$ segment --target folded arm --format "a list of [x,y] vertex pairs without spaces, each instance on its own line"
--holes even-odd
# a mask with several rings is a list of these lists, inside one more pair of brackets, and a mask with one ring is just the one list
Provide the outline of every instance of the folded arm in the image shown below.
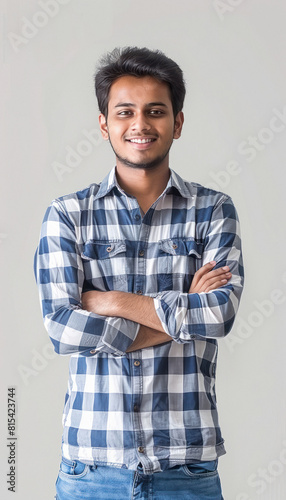
[[[141,329],[136,339],[137,345],[141,339],[143,347],[154,345],[152,341],[159,343],[169,340],[168,336],[180,344],[198,338],[217,338],[225,336],[231,330],[238,307],[243,285],[243,269],[238,217],[231,199],[223,195],[213,209],[212,216],[204,240],[204,251],[200,261],[201,267],[195,275],[189,293],[183,293],[179,291],[162,291],[154,298],[121,292],[88,292],[89,296],[83,299],[83,307],[98,314],[118,316],[138,323],[154,330],[148,333],[148,342],[144,343],[144,336],[146,329]],[[206,267],[211,259],[213,263],[211,268]],[[161,336],[161,342],[158,341],[158,331]],[[134,349],[132,344],[128,349]]]
[[136,337],[139,329],[139,324],[124,318],[107,316],[82,309],[81,301],[84,279],[84,272],[78,240],[76,226],[67,213],[61,201],[57,200],[47,209],[42,226],[40,240],[35,256],[34,267],[37,284],[39,289],[40,299],[45,326],[53,343],[56,352],[64,355],[79,352],[84,355],[91,356],[91,350],[97,349],[106,352],[119,355],[124,354]]
[[202,266],[211,259],[216,261],[216,268],[229,267],[231,274],[230,280],[218,289],[196,293],[182,293],[175,291],[162,291],[154,300],[156,311],[166,332],[178,343],[185,343],[193,339],[212,338],[221,338],[228,334],[232,327],[238,307],[243,287],[243,266],[238,216],[231,199],[223,195],[214,207],[204,239],[204,248],[201,260]]
[[[137,336],[135,340],[127,350],[128,352],[169,342],[173,340],[165,331],[155,309],[154,300],[150,297],[117,291],[106,292],[94,291],[90,291],[82,294],[82,307],[88,311],[108,316],[116,316],[131,320],[141,325]],[[199,293],[208,292],[218,288],[226,284],[231,277],[228,267],[212,270],[217,262],[212,262],[205,265],[197,271],[192,281],[189,293]]]

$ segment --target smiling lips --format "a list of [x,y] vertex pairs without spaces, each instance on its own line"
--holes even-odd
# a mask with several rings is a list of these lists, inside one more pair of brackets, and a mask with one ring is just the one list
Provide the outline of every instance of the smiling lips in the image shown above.
[[153,138],[141,138],[143,139],[138,138],[135,138],[131,139],[127,139],[127,141],[132,143],[139,144],[145,144],[153,142],[157,139]]

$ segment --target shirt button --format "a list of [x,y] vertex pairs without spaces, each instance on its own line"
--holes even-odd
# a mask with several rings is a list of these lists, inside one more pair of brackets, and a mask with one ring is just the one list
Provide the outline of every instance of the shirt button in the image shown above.
[[142,295],[143,291],[142,293],[142,290],[138,290],[137,289],[136,294],[141,295]]
[[144,453],[144,448],[141,446],[138,447],[138,452],[140,453]]
[[134,363],[134,366],[139,367],[140,365],[140,361],[136,360]]
[[111,252],[112,248],[113,247],[107,247],[106,250],[107,252]]
[[195,334],[191,334],[190,337],[192,339],[196,339],[196,335]]
[[97,350],[96,352],[96,349],[92,349],[91,351],[90,349],[90,354],[96,354]]
[[176,244],[174,244],[172,245],[173,249],[177,249],[178,247],[178,245]]
[[140,250],[139,253],[140,258],[141,257],[144,256],[144,250]]
[[140,216],[138,215],[139,214],[135,215],[134,219],[137,221],[140,220]]
[[138,412],[139,411],[139,407],[136,403],[134,406],[134,412]]

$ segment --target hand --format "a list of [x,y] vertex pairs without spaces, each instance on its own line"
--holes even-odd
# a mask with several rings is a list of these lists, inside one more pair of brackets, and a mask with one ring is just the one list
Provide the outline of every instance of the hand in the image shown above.
[[190,287],[189,293],[195,293],[208,292],[216,289],[224,285],[228,282],[232,275],[229,271],[229,267],[227,266],[212,270],[216,263],[217,262],[213,261],[207,264],[206,264],[199,269],[195,274]]

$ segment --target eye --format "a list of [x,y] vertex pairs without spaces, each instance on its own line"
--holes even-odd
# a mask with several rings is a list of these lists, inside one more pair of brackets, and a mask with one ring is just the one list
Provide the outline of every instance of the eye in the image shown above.
[[133,113],[129,110],[123,110],[119,112],[118,115],[119,116],[128,116],[132,114]]
[[164,112],[158,109],[152,109],[148,112],[152,115],[160,115],[164,114]]

